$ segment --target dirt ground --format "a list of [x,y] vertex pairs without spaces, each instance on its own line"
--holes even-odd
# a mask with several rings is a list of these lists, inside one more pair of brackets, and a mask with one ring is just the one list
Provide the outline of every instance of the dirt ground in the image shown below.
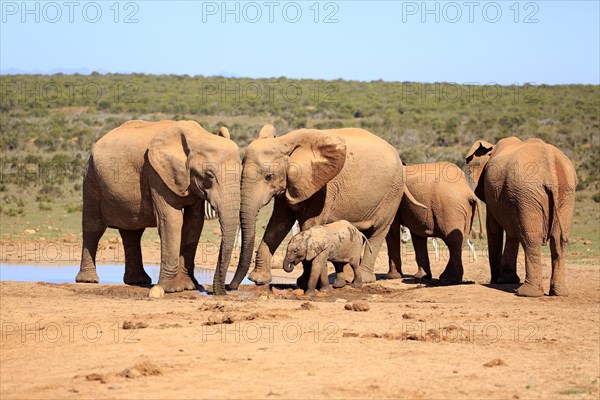
[[[487,262],[484,257],[465,265],[465,285],[443,286],[436,281],[426,285],[410,279],[389,281],[381,280],[360,289],[339,289],[312,299],[294,292],[292,287],[247,285],[225,297],[214,297],[190,291],[155,299],[148,298],[149,288],[113,285],[0,282],[0,395],[1,399],[135,398],[152,399],[183,398],[391,398],[428,399],[433,398],[598,399],[600,395],[600,265],[568,264],[569,297],[517,298],[511,285],[490,286]],[[385,252],[379,256],[376,272],[386,273]],[[433,276],[440,275],[445,263],[432,260]],[[405,272],[415,272],[414,260],[407,259]],[[548,291],[550,268],[547,258],[544,279]],[[519,275],[524,278],[522,254],[519,259]],[[145,249],[146,260],[157,252]],[[283,270],[273,270],[274,274],[284,275]]]

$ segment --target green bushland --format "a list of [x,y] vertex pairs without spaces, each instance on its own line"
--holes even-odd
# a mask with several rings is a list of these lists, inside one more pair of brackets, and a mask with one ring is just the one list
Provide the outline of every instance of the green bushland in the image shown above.
[[[494,142],[506,136],[538,137],[560,148],[576,165],[578,177],[578,197],[585,201],[586,211],[580,220],[595,222],[596,230],[589,227],[580,235],[593,241],[594,253],[598,253],[598,209],[600,182],[597,172],[600,168],[600,85],[459,85],[448,83],[421,84],[408,82],[295,80],[283,78],[257,79],[190,76],[129,74],[90,75],[4,75],[0,77],[0,138],[2,177],[0,184],[1,237],[23,237],[23,230],[32,227],[49,237],[80,233],[81,189],[81,173],[92,145],[99,137],[127,120],[193,119],[197,121],[207,130],[215,132],[223,125],[227,126],[242,152],[266,122],[274,124],[280,134],[299,128],[362,127],[385,139],[397,148],[403,160],[408,163],[447,161],[463,166],[465,154],[476,139],[483,139]],[[44,232],[46,226],[53,226],[52,230]]]

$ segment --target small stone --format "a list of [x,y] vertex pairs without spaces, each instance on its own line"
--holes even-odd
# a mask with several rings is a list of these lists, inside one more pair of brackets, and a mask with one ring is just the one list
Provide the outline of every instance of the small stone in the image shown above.
[[415,319],[416,317],[416,315],[412,313],[404,313],[403,315],[402,313],[402,318],[405,319]]
[[158,285],[155,285],[150,289],[148,297],[151,298],[164,298],[165,296],[165,292],[162,286]]
[[370,310],[370,308],[369,304],[363,301],[356,301],[358,302],[344,304],[346,305],[343,307],[347,310],[350,310],[360,312],[365,312],[369,310]]
[[347,303],[348,300],[347,299],[339,298],[334,301],[337,303]]
[[124,321],[122,325],[122,329],[126,330],[143,329],[148,327],[148,325],[147,324],[143,322],[139,322],[135,323],[130,321]]
[[103,384],[106,383],[106,380],[104,375],[96,373],[93,373],[86,376],[86,380],[91,381],[98,381]]
[[507,365],[505,361],[501,359],[494,359],[492,360],[487,362],[482,365],[485,367],[505,366]]
[[136,369],[134,368],[128,368],[121,373],[121,377],[122,376],[129,379],[135,379],[142,376],[142,373]]
[[300,288],[297,288],[293,290],[292,293],[298,296],[304,295],[304,290]]
[[36,233],[36,230],[34,229],[27,229],[23,231],[23,234],[30,235],[32,235]]

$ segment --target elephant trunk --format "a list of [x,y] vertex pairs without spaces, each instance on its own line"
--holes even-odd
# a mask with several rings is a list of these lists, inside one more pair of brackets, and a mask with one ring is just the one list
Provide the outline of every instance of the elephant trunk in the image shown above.
[[224,193],[228,193],[226,202],[219,209],[219,221],[221,229],[221,236],[222,236],[219,254],[218,262],[213,282],[213,291],[214,295],[222,295],[226,294],[225,285],[225,281],[232,254],[234,244],[236,237],[239,224],[239,213],[240,207],[239,192],[232,188]]
[[241,220],[242,241],[241,252],[237,269],[233,278],[229,286],[231,290],[237,290],[241,282],[245,277],[248,271],[254,249],[256,228],[256,219],[261,206],[260,202],[252,198],[253,191],[246,188],[242,190],[242,201],[240,214]]
[[284,271],[290,273],[294,270],[296,263],[294,262],[286,255],[286,256],[283,262],[283,267]]

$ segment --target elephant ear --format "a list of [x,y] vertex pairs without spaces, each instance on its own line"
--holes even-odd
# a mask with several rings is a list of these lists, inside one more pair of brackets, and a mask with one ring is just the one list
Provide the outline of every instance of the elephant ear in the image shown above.
[[166,185],[175,193],[180,196],[187,196],[190,183],[190,176],[187,164],[187,156],[189,153],[189,148],[184,130],[179,126],[173,126],[157,135],[150,143],[148,149],[148,158],[151,165],[161,178]]
[[495,146],[487,141],[479,140],[474,143],[466,157],[465,160],[467,164],[471,162],[474,157],[480,157],[492,151]]
[[290,205],[294,205],[308,199],[339,174],[345,164],[346,156],[346,144],[343,138],[328,133],[316,131],[300,131],[296,134],[292,135],[286,140],[288,146],[292,149],[289,153],[289,162],[287,166],[287,182],[286,197]]
[[222,126],[219,130],[218,135],[219,136],[223,137],[227,139],[231,139],[230,137],[230,133],[228,129],[229,128],[223,127]]
[[259,133],[259,139],[270,138],[274,138],[277,136],[275,127],[274,126],[270,124],[265,124],[261,129]]
[[328,238],[321,238],[318,240],[308,237],[306,243],[307,250],[305,259],[308,261],[311,261],[324,251],[328,250],[330,243],[328,242]]

